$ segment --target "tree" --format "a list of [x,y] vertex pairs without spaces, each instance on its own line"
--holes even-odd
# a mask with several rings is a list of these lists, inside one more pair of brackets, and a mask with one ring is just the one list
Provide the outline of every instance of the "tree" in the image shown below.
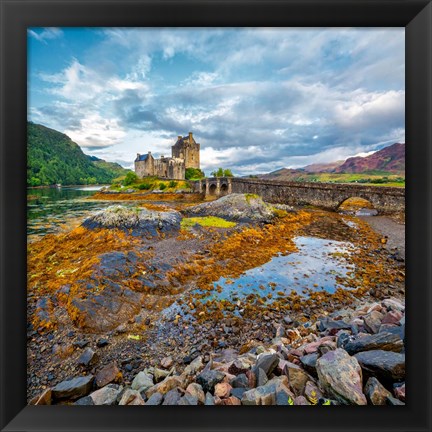
[[218,170],[211,172],[210,176],[211,175],[213,177],[233,177],[232,171],[229,169],[218,168]]
[[126,176],[123,182],[123,185],[126,186],[130,185],[137,182],[138,180],[138,178],[135,172],[129,171],[126,175]]
[[187,168],[185,172],[185,179],[188,180],[192,180],[204,178],[205,176],[204,172],[200,169],[196,168],[190,168]]

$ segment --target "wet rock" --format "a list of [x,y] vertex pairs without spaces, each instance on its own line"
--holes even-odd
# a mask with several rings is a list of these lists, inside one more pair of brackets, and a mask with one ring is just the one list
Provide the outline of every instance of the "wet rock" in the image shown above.
[[94,376],[92,375],[85,376],[79,377],[64,381],[58,384],[52,389],[52,393],[53,399],[60,400],[67,399],[71,400],[75,400],[82,397],[87,395],[91,391],[93,384]]
[[161,360],[161,366],[166,369],[169,369],[173,364],[174,363],[172,358],[173,357],[169,356],[164,358]]
[[196,398],[200,404],[204,404],[205,402],[205,394],[200,384],[194,383],[192,383],[187,386],[185,394],[188,394]]
[[52,401],[52,391],[49,387],[48,389],[46,389],[40,394],[34,397],[29,403],[29,405],[51,405]]
[[400,353],[396,353],[389,351],[375,350],[356,353],[354,356],[358,361],[364,371],[377,378],[384,381],[388,380],[395,381],[403,379],[405,376],[405,355]]
[[121,324],[126,322],[140,311],[141,307],[141,299],[142,295],[131,290],[114,283],[105,286],[102,291],[93,291],[89,292],[85,298],[74,298],[71,303],[71,309],[73,312],[73,321],[76,326],[91,332],[106,332],[114,329]]
[[144,401],[139,392],[135,390],[130,389],[126,389],[121,398],[119,402],[119,405],[145,405]]
[[156,391],[145,403],[145,405],[149,405],[154,406],[159,405],[161,404],[163,399],[163,395],[157,392]]
[[311,379],[307,373],[299,366],[289,362],[288,363],[285,368],[285,373],[288,377],[289,385],[296,395],[302,394],[307,381]]
[[370,313],[364,316],[364,325],[367,331],[371,333],[378,333],[381,323],[383,316],[380,312],[374,310]]
[[97,353],[90,348],[88,346],[81,355],[78,360],[78,364],[81,365],[88,367],[86,366],[91,366],[95,364],[96,364],[99,359],[99,357]]
[[405,383],[401,384],[403,385],[398,385],[394,387],[393,392],[394,392],[394,396],[404,402],[405,402]]
[[98,390],[97,390],[89,395],[95,405],[114,405],[116,401],[117,397],[123,389],[123,387],[118,385],[110,384]]
[[366,383],[364,390],[364,394],[366,395],[368,402],[374,405],[386,405],[386,400],[388,396],[391,396],[391,393],[387,390],[385,388],[375,377],[370,377]]
[[132,382],[131,386],[132,390],[136,390],[140,393],[145,392],[150,388],[154,386],[153,379],[151,376],[142,371],[136,375],[136,376]]
[[140,236],[151,237],[155,236],[160,232],[167,234],[180,230],[181,215],[175,211],[160,212],[148,210],[142,207],[133,208],[119,205],[113,205],[90,216],[83,222],[82,226],[88,229],[109,228],[107,229],[117,228],[123,230],[127,233],[131,233],[134,236]]
[[317,360],[317,372],[321,388],[326,392],[331,395],[337,400],[344,404],[366,405],[367,401],[362,391],[362,372],[359,364],[355,358],[348,355],[346,351],[338,348],[334,351],[328,352]]
[[214,394],[214,395],[219,397],[221,398],[225,398],[229,397],[232,388],[230,384],[226,383],[219,383],[215,385]]
[[158,392],[164,395],[169,391],[177,387],[178,387],[182,388],[184,383],[182,377],[176,376],[171,376],[166,378],[166,379],[150,388],[145,392],[147,398],[150,398],[154,393]]
[[219,383],[224,379],[225,375],[225,374],[219,371],[213,370],[206,370],[201,373],[201,374],[197,376],[196,381],[199,385],[200,384],[205,392],[213,392],[214,390],[215,385]]
[[121,378],[121,374],[115,362],[112,362],[100,370],[96,375],[95,380],[97,387],[103,387],[110,383],[111,383]]
[[403,342],[399,336],[388,332],[381,332],[373,335],[359,336],[347,343],[344,348],[347,352],[351,355],[355,354],[359,352],[373,350],[381,350],[399,352],[404,348]]
[[181,398],[181,395],[178,389],[172,389],[166,393],[162,405],[178,405],[179,402]]

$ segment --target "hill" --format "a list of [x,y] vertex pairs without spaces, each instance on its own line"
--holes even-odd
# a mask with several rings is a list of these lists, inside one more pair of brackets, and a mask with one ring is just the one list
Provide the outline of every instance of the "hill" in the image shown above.
[[79,146],[66,135],[57,131],[28,121],[27,128],[27,186],[51,185],[59,183],[63,185],[80,184],[100,184],[109,183],[120,175],[125,175],[128,171],[117,164],[106,162],[95,157],[85,155]]
[[365,157],[355,157],[349,158],[342,164],[335,168],[333,172],[338,173],[360,173],[376,171],[397,174],[403,174],[405,170],[405,144],[400,143],[396,143]]

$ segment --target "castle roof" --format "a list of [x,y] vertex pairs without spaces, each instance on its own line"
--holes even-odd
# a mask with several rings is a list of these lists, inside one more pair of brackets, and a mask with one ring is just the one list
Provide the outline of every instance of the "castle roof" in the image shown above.
[[144,155],[138,154],[136,160],[135,158],[135,162],[142,161],[146,161],[148,158],[149,154],[142,154]]

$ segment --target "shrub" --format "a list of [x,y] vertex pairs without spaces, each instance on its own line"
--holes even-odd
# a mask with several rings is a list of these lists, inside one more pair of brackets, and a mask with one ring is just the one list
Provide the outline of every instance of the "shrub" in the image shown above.
[[177,186],[177,182],[173,180],[172,179],[169,183],[169,187],[171,188],[175,188]]
[[149,190],[151,188],[151,184],[149,183],[142,183],[138,185],[138,189],[141,190]]
[[200,169],[196,168],[187,168],[185,172],[185,179],[187,180],[200,179],[205,177],[205,176],[204,172]]
[[159,185],[159,189],[162,190],[166,189],[167,187],[165,183],[160,183]]
[[131,172],[128,172],[123,182],[123,185],[126,186],[130,185],[137,182],[138,181],[138,177],[137,176],[134,172],[130,171]]

